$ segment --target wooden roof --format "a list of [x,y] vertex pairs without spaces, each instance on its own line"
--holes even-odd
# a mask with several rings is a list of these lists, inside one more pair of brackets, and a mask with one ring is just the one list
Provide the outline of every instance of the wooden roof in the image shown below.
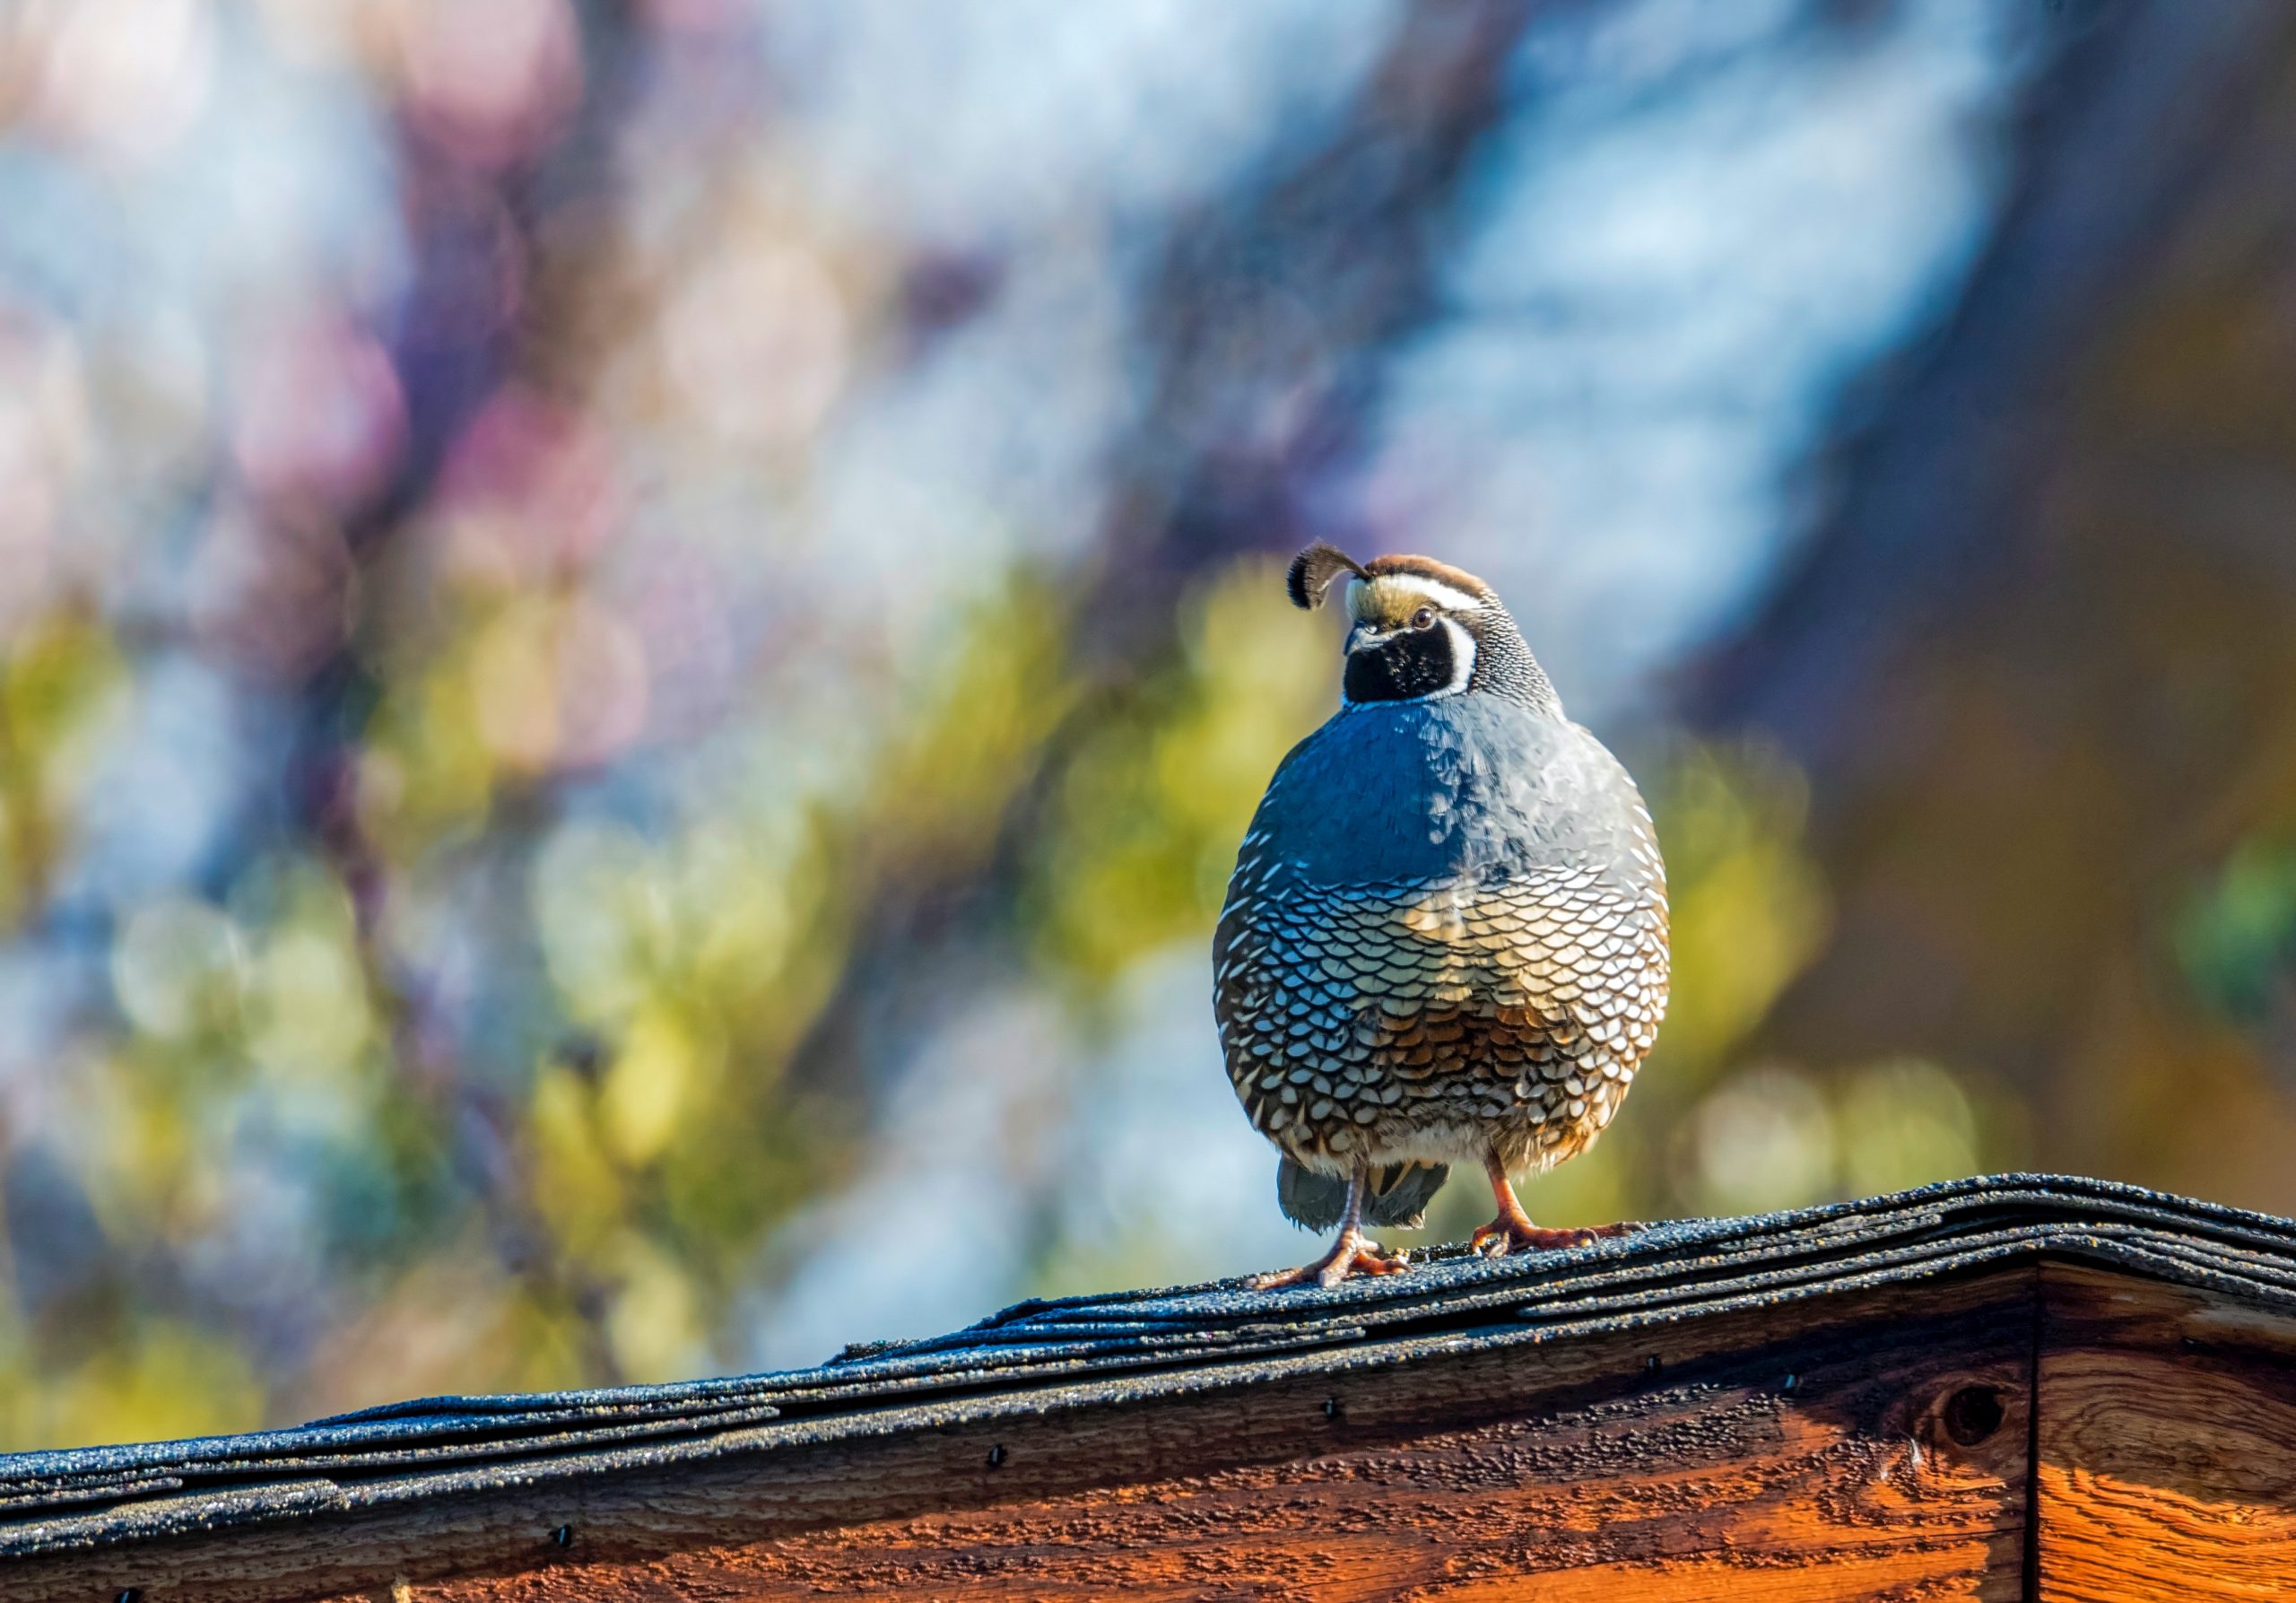
[[[1496,1262],[1440,1255],[1399,1277],[1258,1294],[1228,1284],[1022,1303],[962,1332],[857,1349],[816,1369],[620,1390],[428,1399],[248,1435],[0,1457],[0,1595],[177,1597],[490,1596],[509,1578],[562,1577],[565,1596],[672,1596],[740,1583],[745,1596],[860,1582],[928,1596],[956,1584],[1056,1596],[1064,1563],[1086,1563],[1084,1590],[1154,1590],[1123,1565],[1173,1562],[1174,1545],[1126,1525],[1210,1498],[1299,1512],[1303,1487],[1336,1476],[1353,1521],[1300,1532],[1303,1554],[1342,1555],[1368,1540],[1360,1516],[1388,1503],[1430,1564],[1458,1560],[1436,1537],[1458,1537],[1487,1564],[1581,1571],[1632,1560],[1638,1597],[1683,1596],[1650,1576],[1751,1562],[1760,1546],[1724,1512],[1761,1506],[1776,1564],[1792,1558],[1796,1509],[1826,1510],[1823,1464],[1854,1465],[1877,1505],[1826,1529],[1825,1560],[1878,1585],[1958,1564],[1978,1579],[2022,1577],[2042,1558],[2033,1498],[2048,1470],[2039,1397],[2056,1337],[2135,1363],[2194,1366],[2213,1352],[2245,1378],[2234,1408],[2248,1430],[2288,1429],[2268,1468],[2242,1449],[2239,1474],[2279,1489],[2246,1505],[2241,1530],[2274,1534],[2295,1564],[2296,1224],[2091,1180],[2007,1175],[1760,1218],[1673,1223],[1581,1250]],[[1535,1493],[1537,1527],[1492,1546],[1470,1484],[1448,1516],[1421,1505],[1456,1470],[1497,1507]],[[1086,1553],[1055,1537],[1012,1546],[1034,1520],[1107,1538]],[[1189,1524],[1216,1571],[1232,1511]],[[1605,1544],[1630,1529],[1657,1544],[1639,1557]],[[2170,1459],[2205,1464],[2214,1447],[2174,1441]],[[1926,1503],[1923,1477],[1950,1472],[1950,1497]]]

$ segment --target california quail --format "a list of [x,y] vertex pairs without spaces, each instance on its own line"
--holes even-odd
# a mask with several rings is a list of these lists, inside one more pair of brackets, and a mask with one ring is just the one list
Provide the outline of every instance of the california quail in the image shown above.
[[1343,578],[1349,615],[1341,709],[1280,764],[1244,839],[1214,938],[1215,1008],[1229,1076],[1253,1123],[1280,1151],[1278,1200],[1288,1216],[1313,1229],[1339,1224],[1337,1242],[1316,1265],[1261,1279],[1262,1285],[1393,1272],[1403,1264],[1363,1238],[1363,1224],[1413,1222],[1455,1162],[1483,1164],[1499,1207],[1473,1244],[1497,1252],[1578,1242],[1591,1233],[1539,1230],[1518,1203],[1508,1172],[1546,1169],[1588,1148],[1617,1111],[1657,1034],[1669,981],[1665,875],[1648,813],[1627,772],[1590,733],[1570,720],[1503,604],[1481,579],[1423,556],[1388,556],[1361,565],[1320,542],[1299,554],[1288,574],[1293,603],[1310,609]]

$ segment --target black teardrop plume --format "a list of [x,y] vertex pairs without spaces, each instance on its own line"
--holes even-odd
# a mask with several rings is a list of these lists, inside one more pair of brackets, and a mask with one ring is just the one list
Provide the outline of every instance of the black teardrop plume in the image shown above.
[[1293,604],[1303,610],[1311,610],[1322,605],[1328,586],[1344,572],[1361,579],[1368,577],[1358,563],[1326,542],[1317,541],[1300,553],[1292,562],[1287,576],[1287,591]]

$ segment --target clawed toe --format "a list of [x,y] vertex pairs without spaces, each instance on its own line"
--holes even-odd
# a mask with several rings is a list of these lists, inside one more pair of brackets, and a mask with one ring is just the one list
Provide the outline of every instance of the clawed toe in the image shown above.
[[1592,1231],[1584,1229],[1516,1228],[1499,1221],[1478,1229],[1469,1240],[1472,1250],[1486,1257],[1500,1258],[1514,1252],[1557,1250],[1590,1244],[1596,1238]]
[[1376,1276],[1402,1273],[1408,1268],[1407,1259],[1402,1252],[1387,1253],[1372,1243],[1364,1242],[1345,1256],[1333,1255],[1321,1265],[1317,1275],[1318,1282],[1326,1288],[1336,1286],[1351,1275],[1358,1273]]
[[1471,1250],[1493,1259],[1507,1256],[1511,1252],[1552,1250],[1589,1245],[1599,1240],[1629,1234],[1640,1226],[1628,1222],[1598,1227],[1561,1229],[1537,1227],[1526,1217],[1509,1218],[1503,1215],[1476,1229],[1468,1240]]
[[1296,1268],[1254,1276],[1247,1283],[1253,1290],[1265,1290],[1312,1281],[1326,1288],[1337,1286],[1352,1275],[1383,1276],[1404,1272],[1409,1266],[1405,1252],[1390,1252],[1367,1240],[1343,1241],[1318,1262]]

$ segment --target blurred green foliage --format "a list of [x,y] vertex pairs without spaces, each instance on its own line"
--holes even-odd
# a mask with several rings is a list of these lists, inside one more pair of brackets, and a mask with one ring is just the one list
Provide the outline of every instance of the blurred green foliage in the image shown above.
[[1088,984],[1104,984],[1142,955],[1183,939],[1209,939],[1241,837],[1277,761],[1335,700],[1327,631],[1305,625],[1284,597],[1282,565],[1262,559],[1242,562],[1206,579],[1180,598],[1177,612],[1178,650],[1155,675],[1108,693],[1094,706],[1064,765],[1022,904],[1039,962]]
[[2254,1028],[2268,1020],[2296,973],[2296,848],[2283,841],[2257,837],[2239,841],[2212,881],[2193,889],[2171,931],[2175,953],[2186,980],[2212,1009],[2231,1023]]

